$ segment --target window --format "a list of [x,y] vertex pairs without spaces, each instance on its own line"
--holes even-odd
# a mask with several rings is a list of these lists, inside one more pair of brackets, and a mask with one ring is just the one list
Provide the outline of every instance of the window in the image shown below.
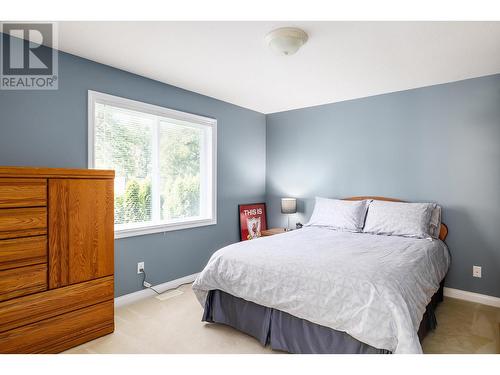
[[216,224],[216,120],[96,92],[89,91],[89,167],[100,169],[115,169],[115,238]]

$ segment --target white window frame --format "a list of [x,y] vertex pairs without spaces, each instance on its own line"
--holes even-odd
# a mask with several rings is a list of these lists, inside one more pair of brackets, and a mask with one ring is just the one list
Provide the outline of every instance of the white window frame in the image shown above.
[[[115,225],[115,239],[121,238],[192,228],[217,224],[217,120],[215,119],[179,111],[103,93],[90,90],[88,92],[88,169],[95,169],[95,103],[105,104],[113,106],[168,118],[173,120],[184,121],[194,124],[212,127],[212,166],[208,173],[211,174],[208,189],[212,200],[211,209],[211,217],[206,219],[181,219],[167,223],[153,224],[147,224],[143,223],[131,224],[127,229],[117,229]],[[152,200],[159,199],[153,195]]]

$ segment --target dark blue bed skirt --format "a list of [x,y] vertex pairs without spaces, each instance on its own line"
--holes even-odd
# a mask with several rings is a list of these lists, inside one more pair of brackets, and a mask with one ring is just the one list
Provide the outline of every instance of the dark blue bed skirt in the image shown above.
[[282,311],[262,306],[231,295],[219,290],[211,290],[208,295],[202,320],[208,322],[225,324],[256,338],[263,346],[270,345],[271,349],[285,351],[290,353],[311,354],[383,354],[391,352],[383,349],[378,349],[357,340],[345,333],[298,318]]
[[[298,318],[282,311],[266,307],[234,296],[219,290],[212,290],[208,293],[202,321],[225,324],[256,338],[263,346],[270,345],[271,349],[300,354],[391,354],[388,350],[375,348],[356,339],[344,332],[339,331]],[[436,328],[437,324],[434,312],[436,307],[443,299],[444,280],[428,305],[422,319],[418,332],[419,337],[421,342],[429,331]]]

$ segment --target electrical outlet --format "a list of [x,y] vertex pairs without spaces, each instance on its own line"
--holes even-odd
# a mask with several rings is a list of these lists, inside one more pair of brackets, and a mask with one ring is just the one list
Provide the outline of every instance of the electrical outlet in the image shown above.
[[144,262],[138,262],[137,265],[137,272],[138,274],[142,274],[143,273],[145,268],[144,267]]
[[474,265],[473,268],[473,277],[480,278],[482,277],[482,268],[483,267]]

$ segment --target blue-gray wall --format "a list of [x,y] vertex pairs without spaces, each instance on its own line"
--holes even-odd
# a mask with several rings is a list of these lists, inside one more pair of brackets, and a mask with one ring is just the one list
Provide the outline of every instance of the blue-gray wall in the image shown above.
[[[156,284],[200,271],[214,250],[238,240],[237,203],[267,200],[270,225],[284,225],[285,219],[279,212],[279,197],[289,195],[300,198],[298,219],[304,222],[311,213],[313,196],[342,197],[356,195],[383,195],[414,201],[437,201],[444,207],[444,220],[451,229],[447,241],[453,255],[453,263],[447,278],[447,286],[500,297],[500,76],[496,75],[441,85],[268,115],[262,114],[64,53],[59,54],[59,91],[0,91],[0,165],[20,165],[87,168],[87,90],[94,90],[218,119],[218,225],[117,240],[115,248],[116,296],[141,289],[136,270],[137,261],[145,261],[149,279]],[[471,277],[473,264],[483,265],[483,279]],[[249,146],[252,151],[252,163],[239,155]]]
[[[117,296],[139,290],[142,282],[137,274],[137,262],[144,261],[148,277],[154,285],[200,271],[212,253],[222,246],[238,240],[237,204],[264,201],[265,195],[265,115],[256,112],[103,65],[68,54],[59,53],[59,89],[55,91],[0,91],[0,165],[87,168],[87,90],[93,90],[218,119],[218,225],[115,240],[115,292]],[[243,148],[252,148],[251,162],[241,157]]]
[[[446,280],[446,286],[500,297],[500,74],[446,84],[267,115],[267,173],[266,185],[268,212],[271,225],[284,225],[285,219],[279,212],[279,197],[294,196],[300,199],[299,208],[302,212],[295,218],[304,222],[311,215],[313,196],[340,197],[360,195],[375,195],[393,197],[411,201],[433,201],[443,205],[443,221],[450,227],[447,242],[452,254],[452,264]],[[482,279],[472,277],[472,265],[482,265]]]

